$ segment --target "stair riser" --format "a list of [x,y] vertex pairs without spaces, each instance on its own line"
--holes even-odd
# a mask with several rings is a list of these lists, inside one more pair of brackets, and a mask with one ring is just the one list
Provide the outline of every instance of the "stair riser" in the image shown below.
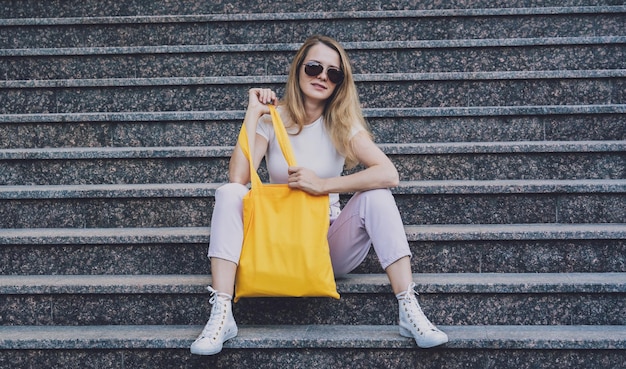
[[[577,272],[585,273],[602,272],[626,272],[626,242],[622,240],[551,240],[547,241],[500,241],[410,242],[413,255],[411,262],[413,272],[418,273],[554,273]],[[382,273],[381,266],[372,249],[365,261],[353,273]]]
[[204,244],[178,244],[92,245],[87,244],[73,245],[29,246],[22,245],[16,246],[6,245],[0,248],[0,268],[5,275],[25,275],[34,274],[65,275],[69,274],[86,275],[121,274],[196,274],[201,275],[210,273],[210,264],[207,255],[208,242]]
[[257,21],[252,16],[248,22],[200,22],[139,24],[95,24],[4,27],[5,36],[0,44],[1,48],[31,48],[36,47],[51,48],[74,47],[173,45],[298,43],[314,33],[329,35],[343,42],[375,41],[482,39],[620,35],[626,18],[621,14],[599,14],[591,14],[496,16],[400,18],[385,18],[384,14],[367,19],[299,19],[280,21]]
[[[0,127],[0,145],[5,148],[67,147],[140,147],[177,146],[233,146],[236,142],[241,125],[243,119],[236,121],[192,121],[170,122],[129,122],[117,123],[113,122],[39,123],[27,123],[5,124]],[[618,122],[610,124],[621,124]]]
[[[367,119],[373,131],[376,142],[416,143],[431,142],[533,141],[626,140],[626,118],[619,114],[577,115],[554,115],[556,116],[448,117],[427,118],[415,117],[380,118],[372,117]],[[146,122],[34,123],[11,123],[0,126],[0,145],[5,148],[71,147],[94,147],[123,146],[127,147],[188,146],[231,146],[235,144],[242,121],[218,121]]]
[[623,115],[603,114],[592,115],[588,114],[573,115],[569,114],[557,115],[472,117],[461,116],[457,117],[425,117],[367,118],[377,142],[413,143],[430,142],[473,142],[496,141],[542,141],[617,140],[626,140],[626,119]]
[[403,217],[404,224],[477,224],[481,223],[498,224],[546,223],[623,223],[626,206],[626,198],[621,194],[529,194],[522,195],[512,194],[499,195],[395,195],[396,201]]
[[[622,240],[575,240],[557,241],[524,241],[410,242],[412,257],[412,270],[417,273],[584,273],[626,272],[626,242]],[[28,245],[6,245],[0,248],[0,269],[6,275],[47,275],[157,274],[191,274],[202,275],[211,273],[207,255],[208,242],[200,244],[90,245],[52,245],[48,246]],[[353,273],[382,273],[376,254],[371,250],[368,257]]]
[[[404,181],[435,180],[484,180],[507,179],[620,179],[626,177],[626,154],[614,153],[578,153],[565,154],[546,153],[542,154],[497,154],[475,155],[471,154],[449,155],[388,155],[399,171],[400,179]],[[129,159],[53,160],[20,160],[0,161],[0,183],[5,185],[120,184],[155,183],[219,183],[228,182],[228,157],[208,157],[202,158]],[[264,166],[262,170],[263,178],[267,177]]]
[[500,154],[462,154],[388,155],[396,167],[402,181],[445,180],[494,180],[517,179],[604,179],[613,178],[617,179],[626,177],[626,154],[618,153],[524,153],[516,154],[504,153]]
[[16,161],[10,162],[0,170],[0,183],[7,185],[34,185],[89,184],[126,184],[149,183],[217,183],[228,182],[228,157],[218,158],[200,158],[144,159],[121,159],[105,160],[101,159],[81,160],[52,160],[20,162]]
[[[214,206],[212,183],[226,181],[227,154],[164,158],[157,146],[233,146],[251,87],[270,87],[283,94],[282,80],[295,46],[311,33],[324,33],[350,44],[360,97],[379,143],[504,141],[626,141],[626,62],[623,36],[626,17],[620,0],[449,0],[373,2],[342,0],[338,2],[159,0],[48,1],[4,2],[0,6],[0,48],[6,48],[0,68],[0,148],[58,147],[155,146],[155,154],[146,159],[98,158],[0,161],[0,184],[59,184],[63,188],[4,188],[0,195],[0,228],[208,227]],[[626,223],[626,197],[619,181],[449,183],[445,180],[552,179],[594,179],[625,178],[625,157],[616,143],[571,142],[567,145],[541,142],[542,147],[556,147],[556,153],[523,142],[524,152],[509,145],[424,145],[414,149],[420,154],[389,154],[405,180],[443,180],[438,184],[415,183],[393,190],[405,224],[444,224],[448,227],[409,227],[413,272],[435,275],[415,275],[422,305],[429,318],[451,335],[449,345],[430,350],[413,349],[413,340],[397,337],[397,303],[372,251],[356,272],[374,274],[339,281],[342,299],[245,299],[234,305],[241,338],[229,342],[221,355],[206,358],[190,355],[188,347],[210,315],[206,284],[210,282],[205,229],[119,231],[3,231],[2,238],[21,237],[29,243],[72,240],[72,245],[13,244],[0,246],[0,269],[5,276],[0,299],[0,326],[24,325],[0,340],[0,368],[205,368],[373,368],[619,368],[626,360],[623,342],[626,304],[623,275],[602,273],[626,273],[626,244],[621,227],[557,226],[578,223]],[[314,325],[295,332],[253,336],[250,325]],[[63,187],[67,184],[171,182],[199,183],[185,186]],[[428,10],[411,19],[378,10],[416,8]],[[201,15],[207,18],[166,21],[144,15]],[[58,277],[53,274],[140,274],[152,276]],[[422,41],[405,50],[384,41]],[[453,224],[516,224],[510,227],[461,227]],[[90,245],[85,241],[128,242],[120,245]],[[139,15],[125,19],[93,19],[89,17]],[[372,10],[367,19],[357,16],[351,10]],[[545,228],[523,227],[523,223],[554,224]],[[436,72],[487,72],[480,75]],[[226,21],[207,21],[221,13]],[[52,326],[47,334],[34,326]],[[530,273],[522,276],[483,273]],[[211,77],[201,81],[176,77]],[[552,272],[589,274],[539,275]],[[245,51],[256,47],[273,51]],[[140,51],[132,46],[153,46]],[[335,20],[336,11],[347,11]]]
[[213,205],[213,198],[201,198],[105,199],[32,200],[6,201],[0,203],[1,228],[62,228],[66,227],[75,228],[160,227],[203,226],[209,226]]
[[[199,77],[227,76],[285,75],[295,51],[290,50],[281,52],[272,51],[262,52],[249,51],[243,52],[213,53],[203,52],[199,53],[138,55],[41,56],[33,57],[0,57],[0,73],[8,80],[122,78]],[[401,49],[393,50],[348,50],[354,73],[414,73],[549,70],[574,70],[625,69],[624,57],[626,46],[618,44],[601,45],[580,45],[497,47]]]
[[437,369],[450,367],[472,369],[497,368],[541,369],[562,369],[579,368],[612,369],[619,368],[626,360],[626,350],[560,350],[524,349],[520,350],[506,349],[467,349],[449,348],[424,350],[420,349],[269,349],[226,349],[219,355],[208,357],[191,355],[188,348],[151,350],[127,349],[109,349],[105,347],[101,350],[8,350],[0,352],[0,365],[17,369],[31,369],[33,364],[43,367],[74,368],[123,368],[130,367],[139,369],[222,368],[236,369],[259,368],[286,368],[299,369],[322,368],[398,368]]
[[[44,14],[49,17],[82,17],[144,15],[199,14],[265,13],[272,12],[317,12],[326,10],[341,11],[368,10],[374,11],[381,10],[414,9],[446,9],[465,8],[472,9],[491,8],[501,5],[489,0],[478,0],[469,2],[464,0],[440,1],[435,0],[421,1],[417,7],[414,1],[404,0],[389,2],[365,2],[358,0],[343,0],[321,8],[319,3],[301,3],[284,0],[275,1],[270,4],[256,1],[244,0],[221,2],[211,2],[196,0],[182,2],[165,0],[154,1],[136,0],[120,2],[113,0],[100,1],[92,0],[83,2],[71,1],[56,3],[51,3],[47,1],[38,0],[30,2],[31,6],[14,6],[10,3],[0,5],[1,17],[10,18],[23,18],[38,17]],[[616,5],[615,0],[548,0],[539,2],[524,0],[506,0],[502,5],[510,8],[541,6],[547,7],[560,6],[599,6]]]
[[91,368],[118,367],[175,369],[184,368],[291,368],[295,369],[324,368],[402,368],[428,369],[455,368],[477,369],[492,368],[551,369],[589,368],[602,369],[618,369],[626,360],[626,353],[622,350],[556,350],[464,349],[450,348],[422,350],[418,349],[299,349],[295,350],[259,349],[242,350],[238,349],[226,349],[219,355],[208,357],[190,355],[188,348],[149,350],[123,349],[105,349],[94,352],[87,350],[8,350],[0,353],[0,363],[15,369],[31,369],[33,364],[42,363],[42,366],[64,368]]
[[[210,307],[207,294],[191,294],[123,294],[107,295],[85,294],[37,295],[0,295],[0,316],[2,325],[175,325],[204,324],[210,315]],[[626,306],[625,294],[567,294],[553,293],[549,289],[543,294],[506,293],[500,294],[485,293],[481,294],[425,293],[420,294],[420,303],[425,313],[433,323],[440,325],[625,325],[626,319],[622,313]],[[389,294],[342,294],[340,301],[325,298],[295,299],[243,299],[234,306],[234,315],[239,325],[305,324],[390,325],[398,324],[398,305],[393,295]]]
[[608,102],[620,104],[625,101],[626,79],[618,78],[608,79],[562,80],[558,79],[540,80],[504,80],[482,81],[428,81],[386,82],[364,82],[357,85],[365,108],[445,107],[523,106],[528,105],[573,105],[604,104]]
[[[567,105],[626,104],[626,79],[616,77],[608,79],[569,79],[470,81],[417,81],[395,82],[357,82],[364,108],[450,107],[469,107],[540,105]],[[0,98],[1,114],[105,112],[132,111],[136,112],[202,110],[241,110],[245,108],[243,98],[252,85],[194,85],[190,86],[180,86],[81,88],[44,88],[17,90],[12,89],[4,90]],[[255,87],[273,88],[280,96],[284,93],[282,84],[259,84]]]
[[[533,223],[623,223],[626,197],[622,194],[485,194],[481,195],[395,195],[396,200],[405,224],[508,224]],[[132,227],[198,227],[209,226],[213,205],[213,198],[163,198],[156,194],[154,198],[46,199],[38,200],[3,200],[0,204],[0,228],[101,228]]]

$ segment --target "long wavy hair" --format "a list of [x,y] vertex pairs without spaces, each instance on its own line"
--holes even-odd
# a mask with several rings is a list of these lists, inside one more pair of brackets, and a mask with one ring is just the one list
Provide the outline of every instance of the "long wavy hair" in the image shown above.
[[285,107],[290,119],[290,123],[298,126],[297,134],[301,132],[305,119],[304,99],[299,80],[300,67],[303,63],[311,47],[321,43],[336,51],[340,58],[340,68],[344,73],[344,79],[335,89],[333,93],[326,101],[323,115],[326,128],[336,149],[346,158],[346,167],[350,168],[358,164],[358,160],[350,143],[351,133],[357,128],[362,127],[371,137],[371,133],[362,113],[349,59],[343,47],[335,40],[329,37],[315,34],[307,39],[297,52],[290,67],[285,94],[282,102]]

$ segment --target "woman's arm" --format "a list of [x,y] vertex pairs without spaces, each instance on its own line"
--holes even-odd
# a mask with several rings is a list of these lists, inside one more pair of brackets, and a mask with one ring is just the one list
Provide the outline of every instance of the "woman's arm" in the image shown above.
[[[248,106],[244,120],[244,124],[248,134],[248,143],[253,162],[254,169],[257,169],[267,149],[268,141],[261,136],[256,134],[256,129],[258,121],[263,114],[269,114],[269,109],[266,104],[277,102],[277,98],[274,92],[269,89],[251,89],[249,92]],[[249,164],[238,142],[237,143],[230,159],[229,166],[229,181],[245,185],[250,182],[250,173]]]
[[[248,161],[238,143],[237,143],[231,156],[229,164],[229,181],[246,185],[250,182],[250,173]],[[253,161],[253,165],[255,169],[258,169],[261,161],[267,150],[268,141],[263,137],[261,135],[255,134]]]
[[332,193],[343,193],[369,190],[373,189],[394,187],[398,185],[399,181],[399,175],[394,165],[390,160],[371,139],[367,133],[363,131],[358,133],[350,140],[358,160],[367,168],[363,170],[349,175],[323,179],[316,176],[311,170],[300,167],[289,167],[289,187],[301,189],[312,194],[318,195]]

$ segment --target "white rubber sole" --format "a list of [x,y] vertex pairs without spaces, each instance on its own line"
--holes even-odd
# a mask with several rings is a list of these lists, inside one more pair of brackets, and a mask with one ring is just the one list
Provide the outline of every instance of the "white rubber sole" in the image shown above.
[[236,329],[225,333],[223,341],[221,345],[215,347],[203,348],[196,345],[192,344],[190,350],[191,353],[197,355],[202,355],[206,356],[213,355],[217,354],[221,352],[223,347],[223,343],[230,339],[236,337],[238,333],[238,329]]
[[404,337],[416,339],[415,340],[419,348],[430,348],[438,346],[448,342],[448,337],[445,333],[441,332],[431,333],[429,337],[423,336],[419,337],[419,339],[414,337],[410,330],[400,326],[400,335]]

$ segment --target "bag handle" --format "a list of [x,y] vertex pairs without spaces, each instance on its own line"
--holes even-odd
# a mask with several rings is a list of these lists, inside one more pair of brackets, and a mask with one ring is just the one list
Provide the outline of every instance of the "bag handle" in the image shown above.
[[[268,105],[270,112],[275,133],[282,152],[289,166],[296,166],[297,164],[288,136],[288,135],[281,118],[274,105]],[[239,144],[245,156],[249,161],[251,184],[252,188],[256,187],[260,187],[262,183],[258,174],[253,165],[252,155],[250,154],[247,130],[244,123],[242,125],[238,139]]]

